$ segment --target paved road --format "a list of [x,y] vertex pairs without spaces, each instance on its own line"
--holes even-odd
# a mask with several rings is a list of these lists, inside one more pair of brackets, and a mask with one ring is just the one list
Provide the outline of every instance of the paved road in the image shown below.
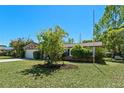
[[23,59],[2,59],[1,58],[0,63],[3,62],[10,62],[19,61],[23,61]]

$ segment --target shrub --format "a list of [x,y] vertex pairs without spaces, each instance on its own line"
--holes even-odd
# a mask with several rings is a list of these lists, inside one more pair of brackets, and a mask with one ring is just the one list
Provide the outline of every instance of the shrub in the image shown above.
[[96,48],[95,58],[97,63],[100,63],[105,64],[104,60],[103,59],[104,55],[104,51],[103,48]]
[[105,55],[105,57],[111,58],[112,57],[112,53],[110,52],[106,52]]
[[16,57],[16,53],[14,52],[17,52],[13,50],[10,52],[10,56],[15,57]]
[[69,52],[67,51],[65,51],[62,55],[62,57],[66,57],[69,56]]
[[75,58],[82,58],[83,54],[83,50],[81,46],[80,45],[76,45],[72,48],[71,53],[71,55]]
[[11,52],[13,51],[7,51],[6,56],[11,56]]
[[20,58],[24,58],[25,56],[25,51],[21,51],[21,52],[20,56],[21,54]]
[[7,52],[5,51],[0,51],[0,56],[6,56]]
[[34,52],[33,53],[34,59],[40,59],[40,51],[36,51]]
[[83,48],[83,54],[82,54],[84,58],[87,57],[91,57],[92,55],[92,51],[88,50],[90,49]]
[[84,58],[91,57],[92,56],[92,52],[88,49],[84,48],[79,45],[77,45],[73,47],[71,51],[72,56],[75,58]]
[[[71,51],[71,53],[74,60],[75,58],[81,60],[89,61],[90,60],[91,62],[92,58],[91,60],[92,56],[92,50],[85,48],[84,48],[79,45],[77,45],[73,47]],[[105,64],[104,59],[103,61],[104,53],[104,49],[102,48],[96,48],[95,59],[97,64],[98,63]]]

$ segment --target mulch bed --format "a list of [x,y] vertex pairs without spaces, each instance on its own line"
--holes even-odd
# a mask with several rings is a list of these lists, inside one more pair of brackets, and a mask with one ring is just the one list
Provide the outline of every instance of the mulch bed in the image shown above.
[[33,65],[32,68],[28,69],[26,69],[20,72],[24,75],[29,75],[30,74],[34,77],[36,77],[33,79],[37,79],[37,77],[39,77],[43,78],[45,74],[45,76],[47,76],[51,75],[55,72],[62,69],[77,69],[78,67],[78,66],[71,64],[50,64],[52,65],[44,64],[36,64],[38,65]]

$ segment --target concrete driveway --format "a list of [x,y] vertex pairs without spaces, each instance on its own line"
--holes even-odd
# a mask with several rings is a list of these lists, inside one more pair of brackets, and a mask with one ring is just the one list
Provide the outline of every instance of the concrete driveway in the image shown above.
[[23,61],[25,59],[2,59],[1,58],[0,63],[5,62],[10,62],[19,61]]

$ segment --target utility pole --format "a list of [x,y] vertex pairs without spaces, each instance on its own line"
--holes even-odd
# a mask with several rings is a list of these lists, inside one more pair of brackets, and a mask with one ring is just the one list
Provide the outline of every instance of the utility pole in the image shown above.
[[80,37],[82,37],[80,32],[79,41],[80,45],[81,43],[82,38]]
[[93,63],[95,63],[95,50],[94,41],[95,43],[94,36],[94,32],[95,20],[95,11],[93,9],[93,38],[92,36],[93,42]]

